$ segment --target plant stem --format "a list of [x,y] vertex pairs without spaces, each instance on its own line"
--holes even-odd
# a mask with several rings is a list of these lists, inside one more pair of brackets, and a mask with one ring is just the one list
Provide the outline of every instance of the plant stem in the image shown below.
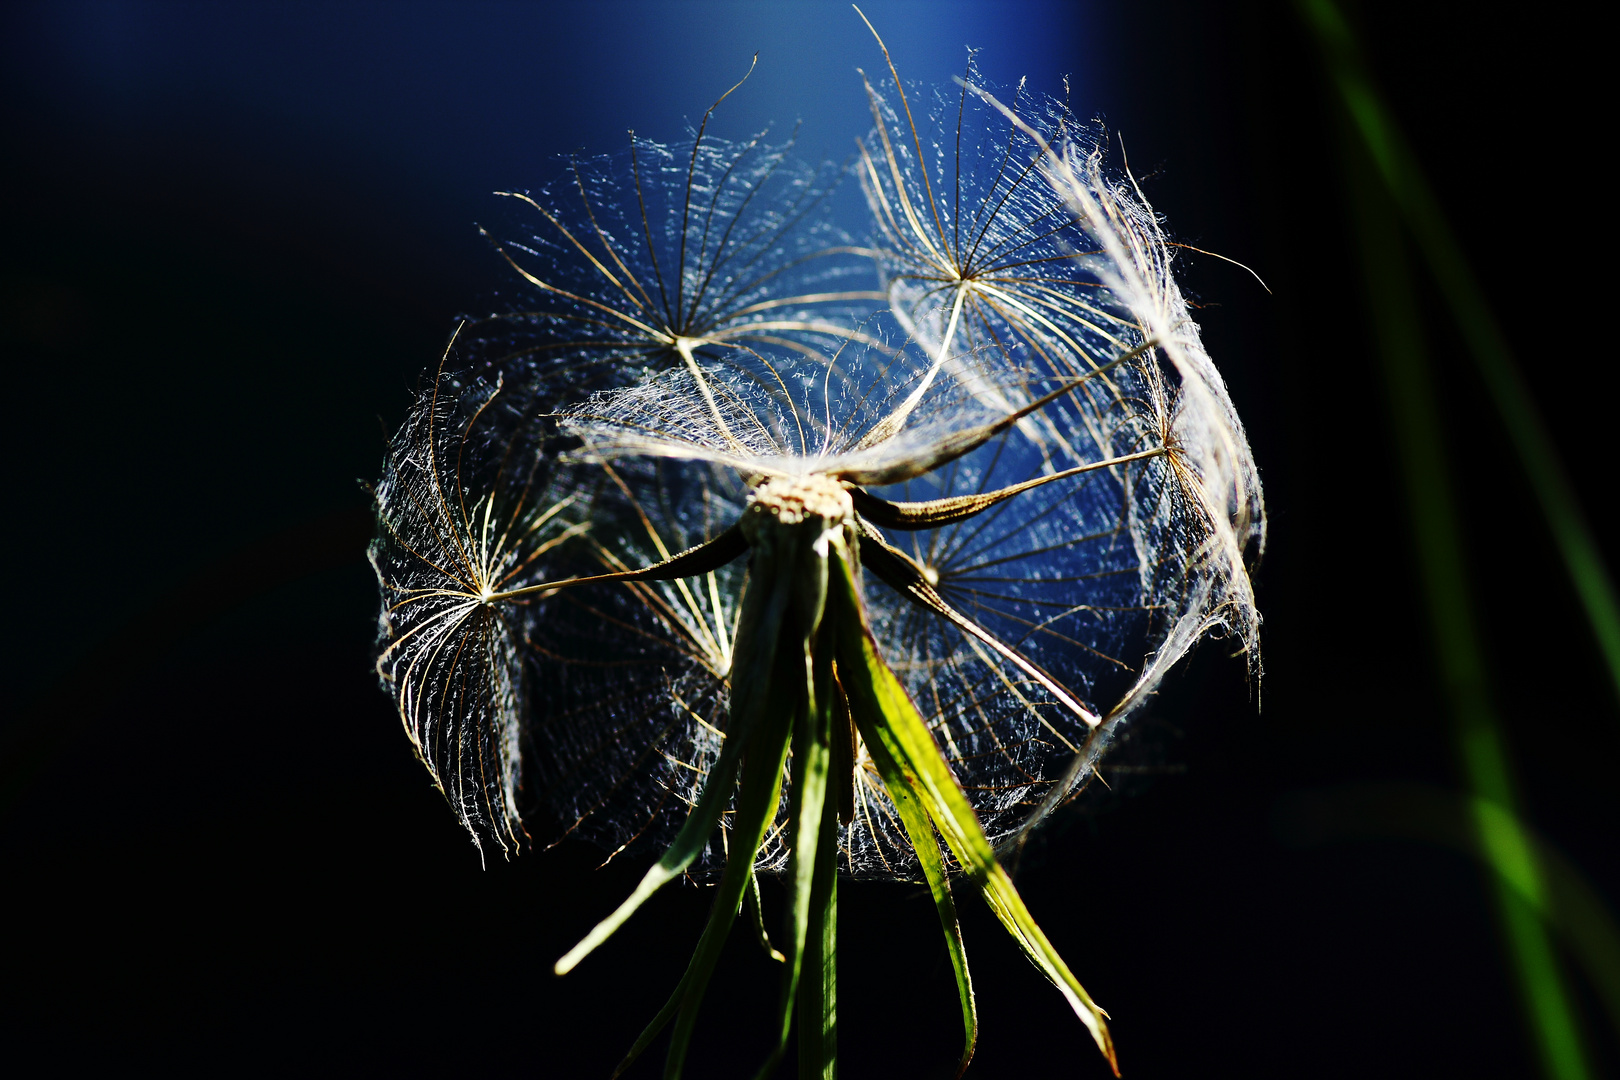
[[[1491,699],[1467,580],[1462,563],[1463,550],[1433,384],[1396,208],[1380,184],[1373,160],[1347,139],[1345,155],[1348,186],[1356,218],[1375,336],[1387,387],[1408,502],[1412,515],[1421,581],[1434,632],[1442,684],[1449,698],[1464,776],[1479,805],[1495,807],[1517,821],[1516,795],[1509,755]],[[1484,851],[1499,875],[1492,880],[1502,927],[1546,1075],[1561,1080],[1583,1080],[1590,1075],[1570,1004],[1570,995],[1543,923],[1503,879],[1511,876],[1540,894],[1540,872],[1528,848],[1502,842],[1502,834],[1489,831],[1487,815],[1476,815]]]
[[836,1080],[837,1069],[836,955],[838,818],[836,802],[830,798],[824,801],[815,857],[815,870],[810,897],[809,928],[797,998],[799,1077],[803,1080]]
[[1354,127],[1439,286],[1519,456],[1605,660],[1616,694],[1620,696],[1620,607],[1610,575],[1561,464],[1556,449],[1503,334],[1415,158],[1368,75],[1350,27],[1331,0],[1298,0],[1299,8],[1324,49],[1329,69]]

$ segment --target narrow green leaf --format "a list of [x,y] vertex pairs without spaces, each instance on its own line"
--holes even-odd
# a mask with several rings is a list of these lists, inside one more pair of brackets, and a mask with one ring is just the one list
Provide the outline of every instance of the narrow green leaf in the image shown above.
[[768,712],[754,727],[739,785],[728,859],[711,916],[678,991],[681,999],[673,1030],[664,1073],[665,1080],[679,1080],[686,1051],[706,986],[740,906],[760,845],[777,813],[795,703],[792,698],[803,694],[801,679],[795,687],[791,665],[778,664],[771,694],[765,699],[780,719],[773,720]]
[[1428,263],[1516,449],[1604,657],[1616,692],[1620,694],[1620,608],[1612,577],[1581,510],[1545,422],[1535,405],[1514,355],[1416,159],[1372,81],[1348,23],[1332,0],[1297,0],[1301,13],[1317,36],[1354,127]]
[[616,911],[595,926],[583,940],[556,962],[554,970],[559,976],[567,973],[622,925],[657,890],[686,871],[707,844],[734,791],[743,744],[760,717],[772,715],[765,706],[770,693],[770,672],[782,626],[793,597],[793,582],[784,574],[761,577],[762,586],[745,591],[733,658],[730,722],[720,755],[709,773],[696,804],[668,849]]
[[[1620,1032],[1620,930],[1607,904],[1577,867],[1508,808],[1482,798],[1420,784],[1364,784],[1293,793],[1278,804],[1278,818],[1291,842],[1316,844],[1337,840],[1395,837],[1442,845],[1478,859],[1545,920],[1590,980],[1615,1032]],[[1522,859],[1504,860],[1498,855],[1503,847],[1523,851]]]
[[[709,978],[753,876],[753,864],[766,831],[776,814],[791,724],[785,722],[761,723],[754,727],[738,788],[727,864],[707,923],[687,969],[667,1003],[645,1029],[613,1073],[616,1078],[635,1061],[671,1019],[677,1019],[664,1074],[670,1080],[679,1078],[695,1017]],[[790,689],[769,699],[772,707],[791,706]]]
[[[753,878],[753,865],[768,826],[776,817],[792,722],[806,691],[799,648],[777,649],[795,597],[795,581],[780,570],[776,553],[768,546],[754,550],[754,585],[744,593],[731,674],[731,726],[722,753],[742,757],[741,776],[734,786],[718,787],[715,768],[693,813],[676,840],[685,836],[712,792],[721,810],[735,793],[735,810],[726,866],[708,922],[686,970],[670,999],[645,1029],[612,1075],[619,1076],[644,1050],[673,1017],[676,1021],[665,1069],[666,1078],[679,1077],[699,1004],[723,944]],[[712,824],[707,825],[687,864],[707,840]],[[668,854],[658,865],[673,861]]]
[[[645,1028],[610,1076],[610,1080],[617,1080],[639,1057],[676,1014],[684,1001],[693,965],[696,959],[695,954],[693,960],[689,962],[688,970],[679,981],[675,990],[665,1004]],[[719,911],[718,904],[711,914],[711,924]]]
[[[1345,132],[1346,187],[1357,227],[1373,330],[1388,392],[1425,597],[1434,634],[1441,683],[1451,700],[1455,735],[1465,775],[1475,797],[1517,812],[1511,757],[1491,698],[1487,668],[1466,573],[1459,558],[1463,536],[1440,430],[1438,407],[1397,206],[1385,181],[1399,150],[1387,125],[1374,131],[1365,124],[1366,116],[1382,117],[1381,106],[1355,63],[1347,28],[1329,0],[1303,5],[1319,34],[1362,137],[1360,146]],[[1509,882],[1534,881],[1533,893],[1540,896],[1539,871],[1520,845],[1482,831],[1483,850],[1503,879],[1496,889],[1498,912],[1531,1027],[1539,1045],[1544,1072],[1561,1080],[1582,1080],[1591,1074],[1572,1008],[1571,994],[1543,925]],[[1475,828],[1488,829],[1492,822],[1481,819]]]
[[805,655],[805,669],[800,681],[805,690],[797,709],[792,761],[792,788],[789,813],[793,828],[787,884],[790,892],[788,919],[788,963],[784,971],[777,1045],[757,1075],[762,1078],[775,1071],[788,1041],[806,955],[806,939],[813,921],[812,900],[832,755],[830,739],[831,702],[830,683],[830,657]]
[[838,818],[837,804],[830,798],[824,801],[822,823],[819,830],[809,911],[809,924],[796,1006],[798,1024],[799,1080],[836,1080],[837,1067],[836,953]]
[[769,957],[776,962],[785,962],[786,958],[772,943],[764,924],[762,899],[756,874],[751,874],[745,898],[745,902],[750,909],[758,942]]
[[1116,1056],[1106,1024],[1107,1014],[1093,1001],[1028,911],[1010,878],[999,864],[992,864],[981,887],[987,901],[998,918],[1014,937],[1024,953],[1058,989],[1090,1031],[1099,1049],[1108,1060],[1116,1076],[1119,1072]]
[[[958,989],[964,1027],[964,1048],[958,1063],[957,1076],[961,1076],[971,1061],[976,1046],[977,1028],[976,1003],[959,924],[935,831],[926,812],[914,794],[915,779],[907,776],[884,747],[881,739],[863,735],[869,753],[877,768],[921,865],[940,918]],[[875,720],[858,713],[857,724],[864,732]]]
[[682,874],[701,852],[715,828],[735,786],[742,741],[734,731],[724,744],[721,755],[710,771],[698,801],[667,851],[646,874],[629,897],[572,949],[555,963],[554,970],[557,975],[565,975],[591,952],[609,937],[652,895],[665,884]]
[[831,560],[833,573],[829,591],[828,618],[834,620],[839,675],[856,716],[868,719],[862,731],[870,750],[877,743],[896,761],[899,774],[926,809],[957,860],[982,891],[988,903],[1026,955],[1064,995],[1118,1075],[1117,1060],[1106,1024],[1106,1014],[1094,1003],[1029,914],[1010,878],[998,863],[972,809],[926,725],[901,684],[883,658],[867,626],[851,568],[841,560]]

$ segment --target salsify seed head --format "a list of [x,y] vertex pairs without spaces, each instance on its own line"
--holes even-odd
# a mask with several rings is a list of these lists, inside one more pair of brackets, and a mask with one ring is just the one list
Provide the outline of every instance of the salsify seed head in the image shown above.
[[[721,144],[702,134],[675,150],[638,143],[628,162],[573,167],[565,184],[529,198],[542,238],[501,248],[532,286],[533,305],[473,324],[453,357],[476,374],[438,377],[394,440],[377,494],[381,527],[372,554],[385,593],[378,669],[419,752],[478,842],[506,850],[577,834],[616,852],[666,844],[685,819],[729,733],[728,684],[747,569],[742,521],[749,506],[855,522],[872,634],[930,728],[992,842],[1011,843],[1081,788],[1121,725],[1195,643],[1211,633],[1232,635],[1258,672],[1258,622],[1248,569],[1264,541],[1260,481],[1239,420],[1176,283],[1163,227],[1128,174],[1108,170],[1101,128],[1076,123],[1061,104],[989,93],[969,76],[922,109],[893,80],[868,83],[875,125],[855,165],[871,220],[842,232],[821,218],[823,183],[762,143]],[[855,811],[839,833],[840,869],[855,876],[918,878],[917,862],[869,755],[855,749]],[[780,827],[767,836],[757,866],[777,870],[787,859]],[[692,549],[692,574],[633,576]],[[722,837],[695,873],[724,864]]]

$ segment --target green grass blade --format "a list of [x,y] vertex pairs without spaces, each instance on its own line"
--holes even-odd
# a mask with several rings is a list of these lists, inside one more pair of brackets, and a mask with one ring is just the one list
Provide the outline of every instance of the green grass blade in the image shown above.
[[1380,179],[1392,195],[1446,301],[1519,455],[1608,667],[1616,693],[1620,696],[1620,609],[1612,579],[1588,527],[1545,424],[1535,406],[1509,346],[1407,143],[1369,76],[1350,27],[1331,0],[1300,0],[1299,6],[1326,55],[1331,74],[1360,137],[1372,157]]
[[[1378,165],[1346,137],[1347,186],[1358,229],[1375,339],[1387,386],[1408,504],[1412,515],[1422,586],[1433,629],[1442,685],[1449,696],[1464,775],[1474,796],[1518,814],[1510,758],[1492,700],[1469,587],[1459,556],[1463,548],[1422,329],[1396,207],[1377,174]],[[1560,1080],[1582,1080],[1590,1074],[1571,1007],[1571,996],[1542,923],[1509,885],[1499,881],[1495,891],[1504,934],[1545,1073]],[[1501,878],[1540,873],[1533,860],[1518,858],[1524,849],[1495,844],[1481,832],[1485,850]],[[1317,0],[1310,10],[1323,9],[1337,14],[1325,0]]]
[[[964,1025],[964,1044],[956,1075],[961,1077],[971,1060],[976,1046],[977,1030],[976,1003],[959,923],[935,832],[927,813],[913,792],[914,781],[908,778],[884,747],[880,737],[863,735],[866,745],[921,865],[942,924],[948,952],[957,984]],[[857,727],[871,727],[871,719],[858,715]]]
[[778,664],[766,704],[768,711],[753,727],[738,789],[728,860],[711,916],[678,991],[681,997],[665,1067],[665,1080],[679,1080],[701,1000],[753,872],[753,864],[766,832],[778,813],[783,773],[796,705],[794,698],[804,695],[802,676],[795,682],[793,664]]
[[775,656],[783,621],[794,594],[791,580],[780,574],[763,579],[770,584],[745,592],[733,658],[731,711],[727,734],[719,757],[707,776],[697,803],[663,857],[648,871],[631,895],[610,915],[604,919],[554,965],[556,975],[566,974],[621,926],[658,889],[683,873],[704,849],[733,794],[743,745],[758,720],[772,714],[766,706],[772,687],[768,674]]
[[838,819],[836,803],[830,798],[824,801],[823,817],[819,831],[809,912],[809,928],[796,1004],[798,1025],[799,1077],[803,1080],[836,1080],[837,1068],[836,954]]
[[[1620,1033],[1620,928],[1604,900],[1567,858],[1503,806],[1436,787],[1417,784],[1364,784],[1293,793],[1278,803],[1278,817],[1291,841],[1302,844],[1318,844],[1330,841],[1395,837],[1442,845],[1479,860],[1548,922],[1589,977],[1614,1030]],[[1516,848],[1525,849],[1528,857],[1500,857]]]
[[[806,956],[806,940],[815,925],[812,893],[818,870],[818,855],[824,822],[832,754],[830,738],[830,658],[805,656],[800,682],[806,689],[795,719],[792,764],[793,783],[789,813],[793,828],[787,884],[790,894],[788,929],[788,960],[783,976],[777,1045],[757,1075],[762,1078],[773,1072],[785,1049],[789,1037]],[[813,669],[829,669],[828,675]]]
[[774,961],[784,964],[786,956],[774,947],[764,924],[762,899],[756,874],[751,876],[745,896],[745,902],[750,910],[757,939],[765,953]]
[[[742,757],[741,774],[733,789],[719,789],[712,776],[699,800],[714,792],[721,810],[735,793],[735,810],[726,866],[709,919],[684,975],[668,1002],[645,1029],[612,1075],[616,1077],[632,1064],[673,1017],[675,1025],[664,1073],[671,1080],[679,1077],[699,1005],[726,938],[754,878],[754,862],[768,827],[776,816],[793,717],[805,707],[806,685],[802,673],[801,649],[777,650],[794,596],[794,583],[790,575],[766,572],[757,576],[758,584],[744,594],[731,676],[731,727],[722,752]],[[756,552],[756,562],[769,559],[769,553]],[[697,809],[680,832],[684,837]]]
[[678,1079],[697,1012],[708,981],[753,876],[753,863],[766,831],[775,816],[780,795],[782,767],[786,756],[790,724],[760,724],[754,731],[739,784],[728,860],[708,922],[686,971],[668,1002],[647,1026],[612,1075],[620,1076],[640,1055],[673,1017],[677,1022],[666,1064],[665,1077]]
[[782,765],[786,755],[788,724],[762,726],[752,744],[739,786],[734,828],[728,860],[709,919],[686,971],[670,998],[643,1031],[611,1076],[618,1078],[641,1054],[673,1018],[679,1018],[666,1063],[665,1075],[672,1080],[679,1077],[698,1006],[753,875],[753,863],[767,827],[774,818],[780,794]]
[[682,874],[701,852],[716,827],[735,787],[742,739],[733,737],[726,740],[720,757],[710,771],[698,801],[667,851],[646,874],[629,897],[610,915],[597,924],[577,945],[556,962],[554,970],[557,975],[566,974],[613,933],[649,898],[662,886]]
[[981,889],[993,912],[1013,936],[1026,956],[1064,996],[1077,1016],[1085,1023],[1099,1049],[1108,1060],[1116,1076],[1119,1072],[1116,1055],[1106,1023],[1107,1014],[1093,1001],[1028,911],[1010,878],[999,864],[991,864]]
[[833,560],[827,617],[835,621],[839,674],[856,717],[867,717],[867,729],[862,732],[870,748],[876,742],[893,758],[900,775],[927,811],[961,866],[980,888],[991,907],[1029,959],[1062,992],[1116,1073],[1119,1069],[1103,1011],[1091,999],[1031,917],[1009,877],[995,860],[994,852],[962,790],[901,683],[881,655],[863,617],[853,576],[843,560]]
[[[610,1076],[610,1080],[616,1080],[633,1064],[676,1014],[685,1000],[692,965],[689,961],[688,973],[683,975],[675,990],[665,1004],[643,1031]],[[711,913],[711,923],[719,910],[717,906]]]
[[1575,951],[1605,1007],[1614,1030],[1620,1033],[1620,932],[1600,897],[1593,891],[1579,872],[1544,844],[1511,810],[1478,796],[1472,800],[1472,814],[1486,861],[1500,874],[1502,882],[1561,932]]

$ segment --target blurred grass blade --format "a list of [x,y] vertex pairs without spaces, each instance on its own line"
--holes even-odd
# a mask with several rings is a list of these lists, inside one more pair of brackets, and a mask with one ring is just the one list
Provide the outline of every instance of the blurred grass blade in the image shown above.
[[867,747],[878,745],[895,761],[897,775],[924,806],[952,852],[1029,959],[1062,992],[1118,1076],[1117,1060],[1106,1024],[1106,1015],[1090,998],[1032,918],[1009,877],[999,865],[971,807],[900,681],[882,658],[861,614],[859,595],[848,566],[836,559],[829,585],[828,618],[835,620],[839,674]]
[[[1355,785],[1291,793],[1277,803],[1277,825],[1284,841],[1308,846],[1338,840],[1399,838],[1441,845],[1480,860],[1545,918],[1581,965],[1598,994],[1614,1030],[1620,1034],[1620,929],[1606,904],[1568,860],[1504,807],[1433,786],[1407,783]],[[1525,850],[1529,858],[1501,858],[1501,852],[1517,847]]]
[[[1463,547],[1418,310],[1396,209],[1367,154],[1345,135],[1346,178],[1358,231],[1375,341],[1384,372],[1407,499],[1412,516],[1422,587],[1434,632],[1442,686],[1450,699],[1461,762],[1473,796],[1511,809],[1517,806],[1511,764],[1490,694],[1468,584],[1462,567]],[[1546,1074],[1559,1080],[1581,1080],[1590,1074],[1571,1008],[1571,998],[1542,922],[1510,886],[1498,882],[1495,890],[1504,933]],[[1540,873],[1533,862],[1488,841],[1484,846],[1500,877]]]
[[1587,525],[1548,432],[1502,332],[1415,159],[1368,74],[1351,29],[1332,0],[1296,0],[1323,49],[1332,76],[1357,131],[1435,278],[1505,425],[1543,511],[1606,662],[1616,693],[1620,697],[1620,616],[1613,581]]
[[1574,867],[1557,857],[1507,807],[1475,796],[1470,805],[1487,861],[1501,874],[1505,883],[1567,938],[1600,994],[1616,1034],[1620,1032],[1620,937],[1611,916]]
[[[907,777],[879,739],[868,738],[866,745],[920,863],[939,914],[958,990],[964,1025],[964,1047],[958,1064],[957,1077],[966,1070],[976,1048],[977,1026],[976,1003],[959,923],[935,832],[926,812],[912,791],[915,781]],[[873,718],[863,717],[856,722],[859,728],[870,729]]]

